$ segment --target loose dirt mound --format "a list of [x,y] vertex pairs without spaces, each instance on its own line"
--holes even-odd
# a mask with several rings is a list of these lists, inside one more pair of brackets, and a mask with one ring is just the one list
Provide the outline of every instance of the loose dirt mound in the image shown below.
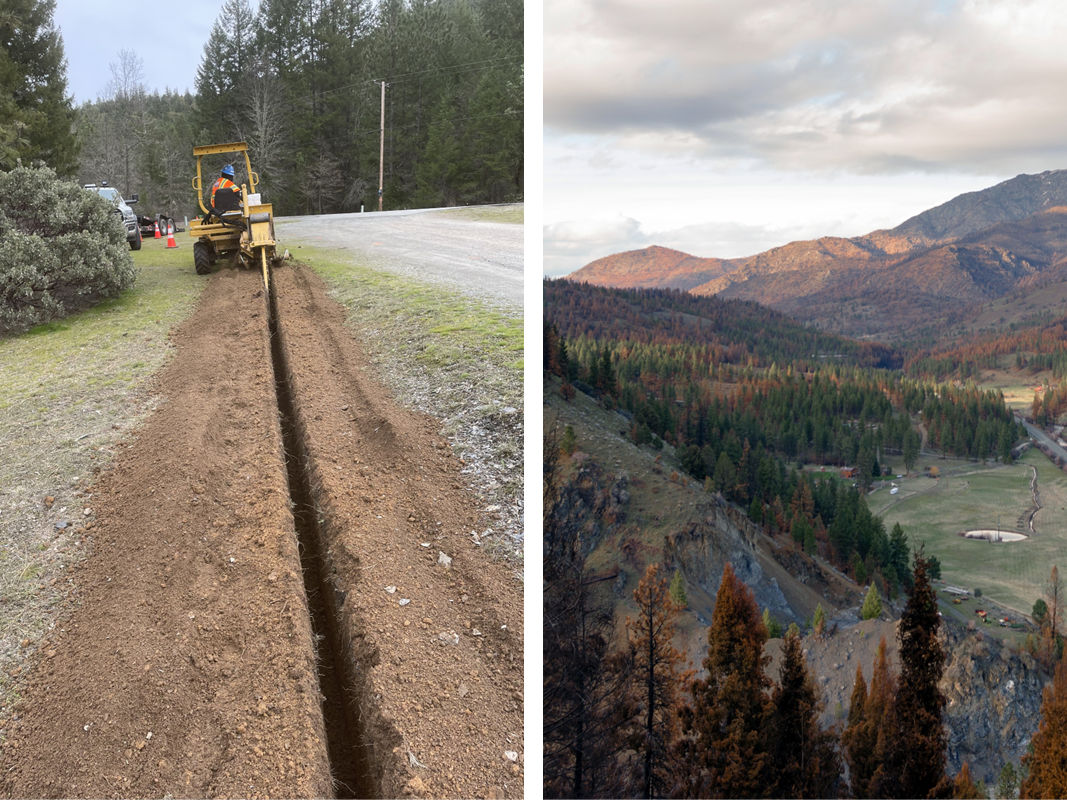
[[[165,403],[93,487],[89,556],[72,576],[71,612],[45,646],[25,689],[0,757],[0,787],[7,796],[324,796],[333,792],[317,675],[316,642],[309,616],[286,477],[262,287],[255,274],[225,271],[213,276],[197,312],[176,334],[177,357],[160,378]],[[458,467],[428,421],[399,410],[367,375],[367,365],[317,280],[296,267],[277,271],[279,319],[291,366],[293,394],[323,535],[324,559],[349,674],[359,678],[345,688],[362,714],[360,747],[371,756],[363,792],[468,796],[521,794],[521,594],[504,568],[482,557],[468,535],[478,522],[476,505],[459,479]],[[440,551],[453,558],[451,569],[437,563]]]

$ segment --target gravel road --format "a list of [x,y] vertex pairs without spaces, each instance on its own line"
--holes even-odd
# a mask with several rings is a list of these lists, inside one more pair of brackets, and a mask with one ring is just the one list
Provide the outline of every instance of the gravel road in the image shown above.
[[479,208],[437,210],[410,210],[277,218],[277,235],[280,245],[291,249],[300,245],[326,247],[349,253],[366,265],[385,269],[400,275],[447,286],[514,312],[521,312],[523,299],[523,225],[473,219]]
[[1029,434],[1041,444],[1048,448],[1053,453],[1067,463],[1067,451],[1056,442],[1054,438],[1041,428],[1030,423],[1021,417],[1017,415],[1016,419],[1021,422]]

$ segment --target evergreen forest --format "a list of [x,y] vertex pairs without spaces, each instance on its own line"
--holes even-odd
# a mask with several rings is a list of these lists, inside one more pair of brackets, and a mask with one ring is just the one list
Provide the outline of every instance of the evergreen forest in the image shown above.
[[523,5],[521,0],[261,0],[255,10],[249,0],[224,0],[198,64],[194,93],[152,90],[144,86],[143,61],[134,42],[112,54],[110,80],[97,99],[74,108],[67,92],[62,40],[53,23],[54,0],[11,0],[0,15],[0,80],[6,83],[0,125],[0,169],[42,161],[62,176],[85,182],[109,181],[125,195],[140,194],[140,214],[195,215],[193,146],[241,140],[249,142],[253,166],[262,178],[262,191],[281,215],[377,210],[383,82],[384,110],[383,208],[387,209],[509,202],[523,199]]
[[[909,583],[908,548],[902,530],[889,531],[867,506],[864,492],[883,477],[885,455],[898,456],[910,471],[923,447],[961,458],[1012,460],[1012,448],[1024,435],[998,393],[967,385],[907,377],[899,370],[904,358],[883,345],[858,342],[814,331],[756,304],[695,296],[672,290],[620,290],[558,280],[545,282],[545,370],[563,379],[562,393],[583,391],[627,415],[631,440],[652,447],[673,446],[686,473],[739,506],[771,535],[788,535],[807,552],[823,556],[860,583],[875,580],[890,596]],[[828,472],[803,469],[810,464],[832,467]]]

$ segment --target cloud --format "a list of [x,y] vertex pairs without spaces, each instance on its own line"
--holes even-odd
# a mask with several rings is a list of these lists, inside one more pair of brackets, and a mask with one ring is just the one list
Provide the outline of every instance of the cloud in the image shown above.
[[613,219],[558,222],[544,226],[544,275],[552,277],[568,274],[596,259],[610,254],[646,247],[650,242],[635,219],[620,216]]
[[831,224],[801,225],[785,227],[776,227],[730,222],[689,225],[673,230],[656,233],[653,238],[656,244],[701,257],[713,256],[730,258],[751,255],[794,241],[817,238],[824,235],[835,226]]
[[544,275],[551,277],[566,275],[599,258],[616,253],[639,249],[655,244],[699,256],[737,257],[754,254],[798,239],[815,238],[827,232],[817,224],[812,226],[774,227],[727,222],[688,225],[670,230],[646,232],[641,224],[632,218],[618,217],[610,220],[558,222],[544,226]]
[[1059,112],[1057,98],[1067,78],[1067,16],[1055,0],[966,0],[932,3],[927,0],[717,0],[712,4],[702,0],[545,0],[545,124],[550,133],[609,135],[625,146],[653,148],[666,136],[685,143],[694,156],[703,159],[754,159],[771,167],[788,169],[847,170],[863,173],[954,170],[1019,172],[1054,168],[1067,161],[1067,116]]

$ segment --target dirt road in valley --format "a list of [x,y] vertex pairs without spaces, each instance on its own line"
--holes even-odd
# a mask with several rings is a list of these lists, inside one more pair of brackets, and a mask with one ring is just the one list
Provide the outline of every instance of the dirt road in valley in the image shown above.
[[424,210],[324,215],[279,218],[278,234],[290,246],[306,244],[359,254],[361,262],[402,275],[439,284],[480,299],[521,311],[523,300],[523,226],[468,218],[466,209]]
[[[256,273],[225,270],[212,276],[195,314],[174,334],[177,356],[159,377],[164,403],[95,483],[87,513],[90,554],[74,572],[68,613],[42,648],[11,719],[0,721],[7,734],[0,756],[0,789],[7,796],[387,796],[518,797],[522,792],[522,592],[508,568],[484,556],[469,537],[479,524],[479,504],[466,487],[435,422],[400,408],[371,377],[366,359],[315,275],[296,264],[276,270],[276,336],[268,332],[269,305]],[[276,397],[274,371],[286,376]]]

